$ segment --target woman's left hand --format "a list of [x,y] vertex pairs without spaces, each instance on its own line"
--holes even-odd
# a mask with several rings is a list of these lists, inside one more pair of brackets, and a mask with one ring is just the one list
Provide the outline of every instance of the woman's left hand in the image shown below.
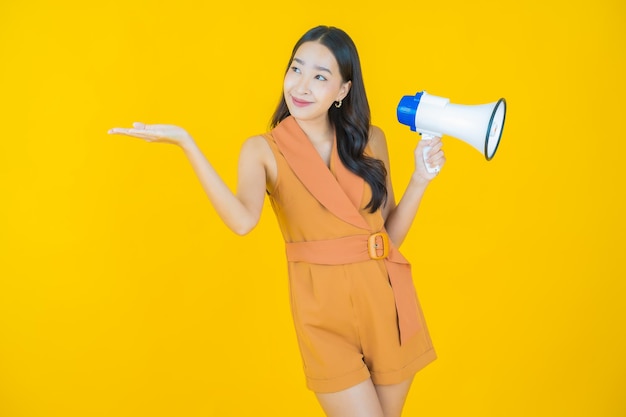
[[[446,159],[442,148],[443,144],[440,137],[435,137],[429,140],[425,139],[420,140],[417,145],[414,152],[415,158],[415,171],[414,175],[418,175],[422,180],[430,181],[436,177],[443,167],[445,163]],[[437,172],[428,172],[424,158],[423,152],[425,147],[430,147],[430,149],[426,155],[426,161],[430,167],[437,168]]]

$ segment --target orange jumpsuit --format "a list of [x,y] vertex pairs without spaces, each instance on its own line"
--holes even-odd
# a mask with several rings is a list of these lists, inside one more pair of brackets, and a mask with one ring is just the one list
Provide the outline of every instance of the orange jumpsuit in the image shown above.
[[436,355],[414,289],[409,264],[392,243],[384,240],[384,222],[380,210],[370,214],[364,207],[371,199],[371,190],[362,178],[350,172],[341,162],[334,142],[329,169],[291,115],[265,136],[273,152],[278,168],[277,182],[269,197],[286,244],[292,313],[308,387],[315,392],[336,392],[353,386],[371,377],[375,384],[395,384],[406,380],[435,359]]

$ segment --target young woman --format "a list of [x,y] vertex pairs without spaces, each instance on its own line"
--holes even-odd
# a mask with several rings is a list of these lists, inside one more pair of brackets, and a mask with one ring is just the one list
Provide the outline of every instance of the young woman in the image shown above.
[[114,128],[108,132],[178,145],[184,151],[221,219],[237,234],[244,235],[253,229],[259,220],[266,192],[269,197],[285,239],[293,316],[308,387],[315,392],[327,416],[391,417],[400,416],[414,374],[436,358],[414,290],[409,263],[397,250],[410,228],[427,185],[437,174],[427,172],[422,156],[423,146],[431,146],[427,163],[441,167],[445,162],[440,139],[419,142],[414,152],[415,170],[400,201],[396,204],[389,176],[389,157],[383,131],[372,125],[356,47],[346,32],[332,27],[320,26],[307,31],[294,47],[284,79],[283,95],[272,119],[272,130],[266,134],[249,138],[241,147],[236,195],[228,188],[185,130],[176,126],[135,123],[132,128]]

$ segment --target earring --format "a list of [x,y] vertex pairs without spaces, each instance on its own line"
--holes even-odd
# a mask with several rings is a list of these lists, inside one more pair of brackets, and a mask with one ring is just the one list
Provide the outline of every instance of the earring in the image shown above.
[[335,102],[335,104],[334,104],[336,108],[340,108],[342,105],[342,100],[337,101],[339,102]]

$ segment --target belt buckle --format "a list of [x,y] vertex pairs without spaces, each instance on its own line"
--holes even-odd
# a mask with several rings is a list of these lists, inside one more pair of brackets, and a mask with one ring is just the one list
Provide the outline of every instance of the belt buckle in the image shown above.
[[[387,258],[389,251],[389,240],[388,235],[384,232],[378,232],[369,236],[368,241],[368,254],[372,260],[378,260]],[[378,255],[378,251],[382,249],[383,252],[382,255]],[[376,240],[380,237],[379,241]]]

